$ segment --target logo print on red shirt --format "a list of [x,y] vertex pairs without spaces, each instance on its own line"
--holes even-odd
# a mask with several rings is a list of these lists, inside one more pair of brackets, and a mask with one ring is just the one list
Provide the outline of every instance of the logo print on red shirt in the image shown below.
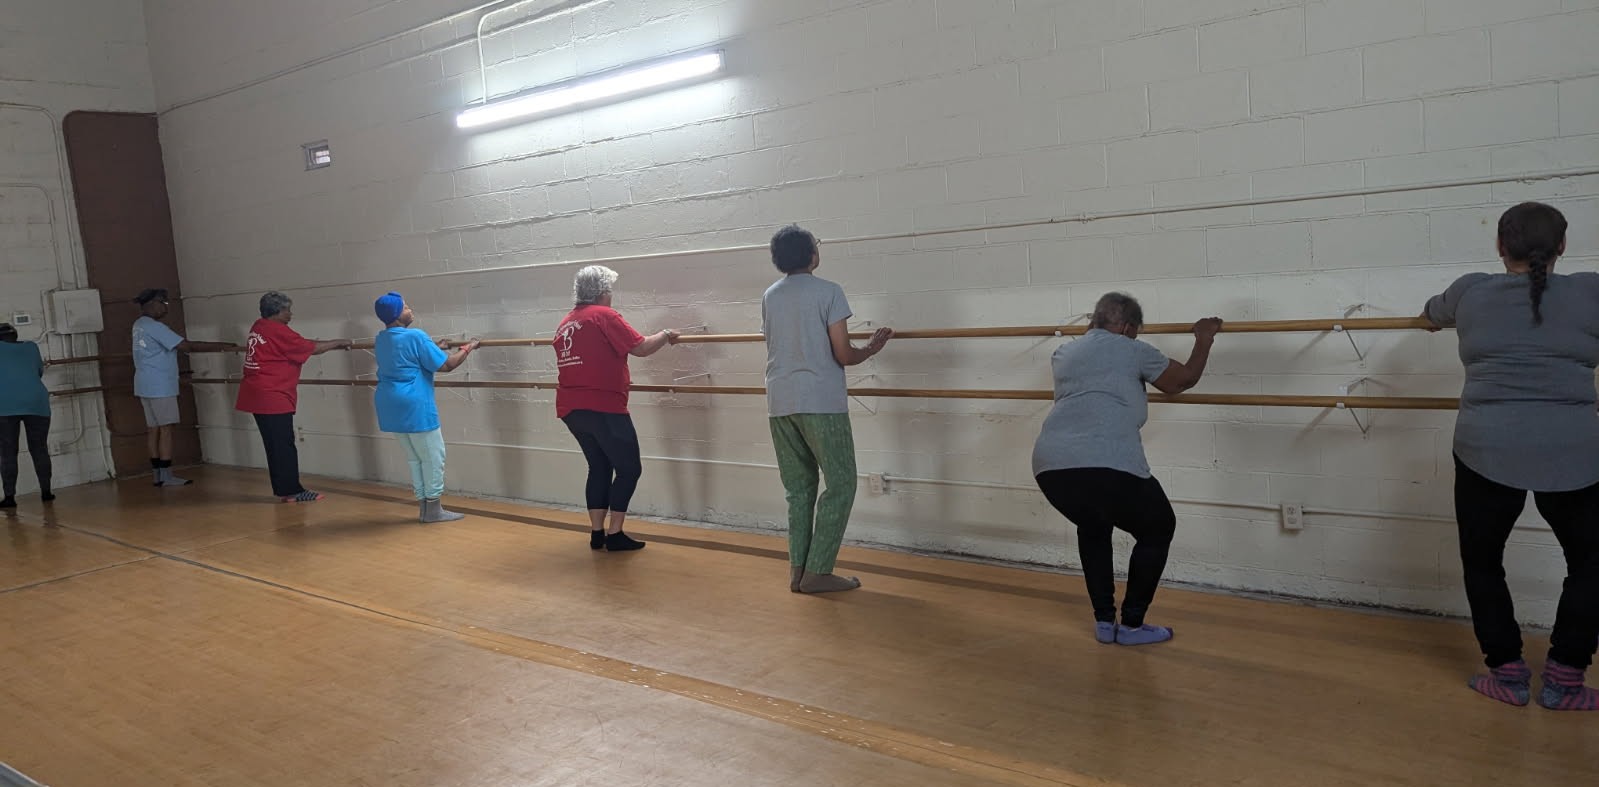
[[582,357],[574,354],[574,345],[575,333],[582,328],[582,322],[573,320],[564,324],[559,328],[554,342],[558,355],[558,368],[583,365]]

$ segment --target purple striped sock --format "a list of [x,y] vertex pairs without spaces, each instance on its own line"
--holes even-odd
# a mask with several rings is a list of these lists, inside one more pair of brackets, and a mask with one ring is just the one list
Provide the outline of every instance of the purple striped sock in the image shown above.
[[1584,670],[1551,660],[1546,665],[1543,674],[1544,683],[1539,696],[1539,704],[1546,708],[1554,710],[1599,711],[1599,689],[1584,686]]
[[1491,674],[1474,676],[1468,684],[1473,690],[1492,699],[1515,706],[1525,706],[1529,703],[1531,672],[1525,660],[1518,660],[1491,669]]

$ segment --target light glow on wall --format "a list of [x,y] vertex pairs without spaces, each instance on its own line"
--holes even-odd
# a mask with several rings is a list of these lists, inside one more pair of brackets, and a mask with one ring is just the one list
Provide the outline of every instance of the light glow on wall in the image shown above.
[[723,66],[723,54],[719,51],[693,55],[619,70],[615,72],[550,89],[469,108],[458,115],[457,126],[464,129],[483,126],[520,118],[551,114],[561,110],[587,105],[705,76],[720,71]]

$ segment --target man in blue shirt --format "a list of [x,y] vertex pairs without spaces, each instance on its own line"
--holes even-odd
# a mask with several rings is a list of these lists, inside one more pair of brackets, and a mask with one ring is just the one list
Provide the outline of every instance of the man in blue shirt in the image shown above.
[[390,292],[374,301],[375,314],[386,328],[376,336],[373,353],[376,357],[378,384],[373,398],[380,430],[395,434],[406,450],[413,481],[413,490],[419,505],[419,522],[428,523],[461,520],[464,515],[443,509],[441,499],[444,487],[446,447],[442,435],[434,391],[434,374],[457,369],[480,344],[471,340],[452,354],[447,353],[448,340],[433,340],[427,333],[411,327],[415,315],[399,293]]
[[180,421],[179,404],[179,374],[178,351],[236,351],[244,349],[234,343],[188,341],[162,322],[169,312],[169,295],[166,289],[155,288],[142,291],[134,300],[141,308],[142,315],[132,326],[132,351],[135,369],[134,390],[142,404],[148,428],[147,442],[155,486],[185,486],[191,481],[171,475],[173,427]]

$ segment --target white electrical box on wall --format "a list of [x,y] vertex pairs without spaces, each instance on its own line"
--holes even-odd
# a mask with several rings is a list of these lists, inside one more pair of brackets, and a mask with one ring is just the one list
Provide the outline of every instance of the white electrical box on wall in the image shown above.
[[99,290],[87,289],[83,290],[57,291],[52,294],[52,300],[54,324],[53,329],[56,333],[67,334],[98,333],[104,329],[103,315]]

